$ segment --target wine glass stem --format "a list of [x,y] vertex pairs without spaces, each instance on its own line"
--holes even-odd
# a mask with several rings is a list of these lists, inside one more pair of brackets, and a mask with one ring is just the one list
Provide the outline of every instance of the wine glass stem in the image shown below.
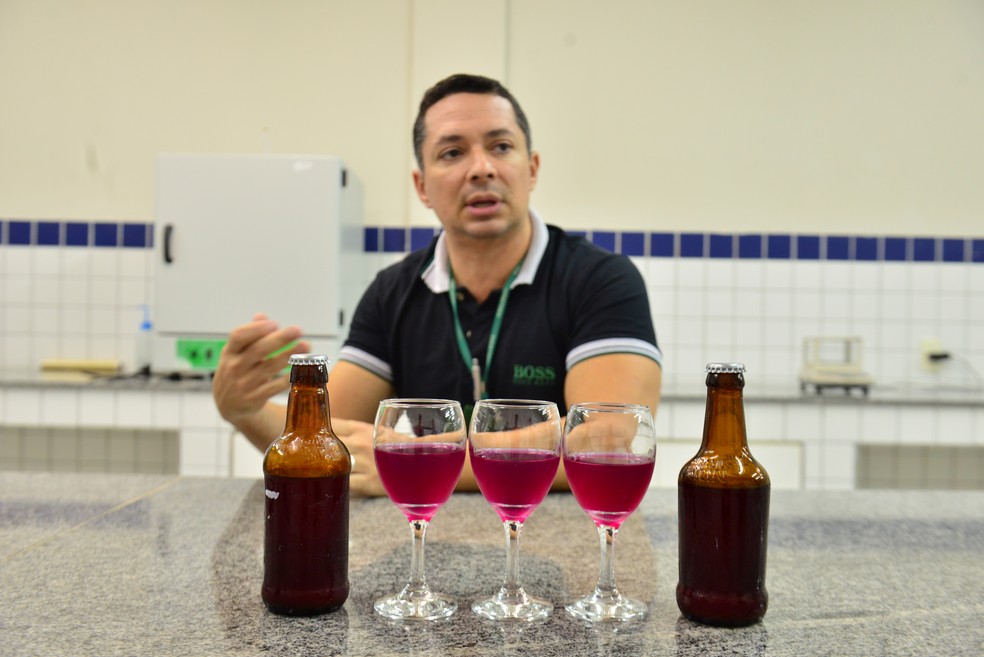
[[614,542],[619,528],[602,525],[598,525],[598,529],[600,541],[600,561],[599,580],[596,589],[596,594],[603,594],[614,597],[618,595],[615,582],[614,561]]
[[409,521],[412,532],[412,549],[411,558],[410,579],[406,589],[408,593],[426,592],[427,588],[424,572],[424,558],[425,536],[428,525],[428,521],[421,519]]
[[522,588],[519,582],[518,564],[519,560],[519,541],[523,526],[523,522],[513,521],[507,521],[503,523],[505,531],[507,554],[505,580],[499,597],[522,597]]

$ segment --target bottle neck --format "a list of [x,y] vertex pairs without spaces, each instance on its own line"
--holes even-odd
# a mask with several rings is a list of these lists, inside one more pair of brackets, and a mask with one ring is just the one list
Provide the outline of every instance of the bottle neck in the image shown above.
[[301,429],[316,430],[324,428],[331,432],[329,403],[326,385],[326,374],[323,369],[316,366],[294,366],[291,375],[291,387],[288,399],[285,430],[285,434]]
[[739,453],[747,451],[747,438],[744,414],[742,386],[723,379],[734,375],[721,374],[713,384],[709,375],[705,413],[705,419],[701,449],[703,451],[712,450],[719,453]]

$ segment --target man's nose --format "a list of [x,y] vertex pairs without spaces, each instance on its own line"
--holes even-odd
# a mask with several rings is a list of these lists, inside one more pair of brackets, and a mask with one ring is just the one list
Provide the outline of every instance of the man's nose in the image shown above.
[[483,148],[475,148],[472,153],[469,175],[470,179],[475,180],[482,178],[492,178],[496,176],[496,172],[493,160],[488,152]]

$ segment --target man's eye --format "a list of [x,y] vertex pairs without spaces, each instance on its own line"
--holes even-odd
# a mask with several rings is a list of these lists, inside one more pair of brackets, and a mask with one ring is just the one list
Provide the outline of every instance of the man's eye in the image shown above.
[[461,152],[458,148],[453,148],[441,152],[439,155],[439,159],[453,159],[459,156]]
[[508,142],[497,142],[492,148],[497,152],[503,153],[511,151],[513,149],[513,145]]

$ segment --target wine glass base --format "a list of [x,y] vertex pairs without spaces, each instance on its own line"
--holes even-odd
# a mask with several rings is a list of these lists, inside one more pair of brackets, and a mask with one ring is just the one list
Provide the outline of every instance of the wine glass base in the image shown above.
[[457,603],[442,594],[429,593],[425,596],[421,596],[417,598],[395,594],[378,599],[374,604],[374,609],[379,615],[394,620],[416,620],[429,621],[447,619],[457,610]]
[[528,622],[542,620],[548,618],[553,610],[553,605],[549,601],[525,595],[525,601],[520,604],[507,603],[495,596],[490,598],[474,602],[472,608],[474,613],[486,619],[497,621],[521,621]]
[[565,606],[566,611],[576,619],[592,622],[624,622],[644,619],[649,609],[645,603],[618,595],[614,597],[592,594]]

